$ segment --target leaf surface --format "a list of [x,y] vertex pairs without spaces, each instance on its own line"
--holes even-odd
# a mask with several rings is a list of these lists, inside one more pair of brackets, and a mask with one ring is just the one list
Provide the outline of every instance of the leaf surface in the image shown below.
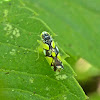
[[[40,35],[42,31],[48,31],[51,35],[55,35],[54,34],[52,30],[56,31],[50,26],[49,28],[49,23],[48,23],[43,19],[38,17],[43,14],[41,10],[48,10],[43,8],[47,5],[45,5],[42,7],[35,4],[40,2],[38,1],[33,1],[29,0],[21,1],[23,0],[14,1],[16,0],[6,1],[7,0],[0,2],[0,14],[1,12],[0,21],[0,78],[3,83],[5,83],[0,87],[2,88],[5,95],[9,93],[8,98],[12,98],[12,100],[18,99],[23,100],[21,99],[27,100],[27,98],[30,100],[36,99],[35,100],[64,100],[68,99],[69,100],[85,100],[86,98],[85,94],[74,77],[75,73],[74,72],[68,63],[64,60],[63,59],[64,65],[64,70],[63,70],[59,73],[54,72],[51,68],[47,62],[43,53],[39,53],[39,59],[37,60],[38,56],[38,52],[36,52],[37,48],[38,48],[39,44],[36,40],[40,40]],[[55,36],[54,39],[60,45],[62,45],[58,42],[61,40],[57,40]],[[41,12],[37,12],[36,5],[40,11]],[[53,10],[49,10],[54,14]],[[49,11],[45,11],[48,13],[49,15]],[[61,48],[65,49],[65,46]],[[44,0],[43,2],[40,4],[43,4]],[[44,16],[46,19],[45,15]],[[63,41],[62,44],[64,43]]]

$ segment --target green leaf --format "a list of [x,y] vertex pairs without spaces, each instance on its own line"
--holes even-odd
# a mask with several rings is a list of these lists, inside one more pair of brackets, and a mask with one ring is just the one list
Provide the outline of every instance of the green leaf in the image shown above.
[[[37,16],[47,23],[50,28],[57,34],[57,37],[55,39],[63,50],[70,55],[74,57],[78,56],[86,60],[94,66],[100,69],[100,64],[99,60],[100,56],[100,41],[99,43],[100,35],[100,14],[99,16],[100,10],[100,1],[98,0],[89,0],[85,1],[79,0],[64,0],[60,1],[56,0],[35,0],[28,0],[28,1],[23,0],[25,5],[29,8],[34,10],[39,13],[39,16]],[[29,1],[33,2],[30,4]]]
[[[75,73],[74,72],[68,63],[64,60],[63,59],[64,66],[64,70],[63,70],[59,73],[54,72],[51,68],[47,62],[43,53],[39,53],[39,58],[40,59],[36,60],[38,57],[38,52],[36,52],[37,48],[38,48],[39,44],[36,40],[40,40],[40,35],[42,31],[48,31],[51,35],[55,35],[54,34],[52,30],[56,31],[50,25],[50,29],[49,27],[49,23],[45,23],[46,21],[41,17],[40,19],[39,16],[43,15],[41,12],[47,10],[43,8],[47,5],[45,5],[42,7],[37,5],[38,1],[24,0],[26,1],[18,0],[19,1],[11,0],[2,0],[0,3],[0,55],[0,81],[5,84],[0,85],[2,92],[3,96],[0,97],[4,98],[5,94],[7,98],[11,98],[11,100],[19,99],[20,100],[34,100],[32,99],[39,100],[67,100],[65,99],[72,100],[85,100],[86,98],[85,94],[74,77]],[[63,39],[59,40],[55,39],[58,37],[54,37],[56,42],[61,45],[59,42]],[[40,12],[39,12],[34,8],[38,8]],[[49,11],[46,11],[47,16],[49,13]],[[54,14],[53,10],[49,10]],[[62,42],[62,46],[63,44],[64,46],[64,42]],[[46,18],[44,13],[44,15],[45,20]],[[48,18],[49,22],[51,21]],[[66,47],[62,47],[63,49]],[[43,4],[43,2],[40,3]],[[49,7],[51,6],[46,6]]]

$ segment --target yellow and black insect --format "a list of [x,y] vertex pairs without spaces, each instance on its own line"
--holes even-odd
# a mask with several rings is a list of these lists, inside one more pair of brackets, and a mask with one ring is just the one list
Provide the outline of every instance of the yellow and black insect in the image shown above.
[[54,40],[53,42],[52,36],[49,35],[51,34],[47,33],[49,32],[43,31],[41,34],[42,45],[44,54],[45,55],[47,60],[49,64],[53,67],[54,71],[58,70],[59,72],[62,68],[63,70],[63,65],[61,59],[58,47],[56,46]]

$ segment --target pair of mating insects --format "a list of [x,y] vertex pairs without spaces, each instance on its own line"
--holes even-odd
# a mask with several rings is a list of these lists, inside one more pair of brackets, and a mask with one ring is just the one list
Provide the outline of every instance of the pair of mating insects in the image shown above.
[[45,55],[47,60],[51,67],[53,67],[54,71],[59,71],[59,73],[62,68],[63,70],[63,63],[62,63],[59,51],[58,47],[56,46],[52,38],[52,36],[50,36],[50,34],[48,32],[44,31],[41,33],[41,40],[42,40],[41,44],[43,49],[44,55]]

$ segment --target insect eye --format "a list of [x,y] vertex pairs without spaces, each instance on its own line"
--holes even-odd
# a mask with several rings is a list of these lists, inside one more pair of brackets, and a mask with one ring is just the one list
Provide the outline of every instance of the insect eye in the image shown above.
[[42,34],[42,38],[45,40],[51,39],[50,38],[49,34]]

